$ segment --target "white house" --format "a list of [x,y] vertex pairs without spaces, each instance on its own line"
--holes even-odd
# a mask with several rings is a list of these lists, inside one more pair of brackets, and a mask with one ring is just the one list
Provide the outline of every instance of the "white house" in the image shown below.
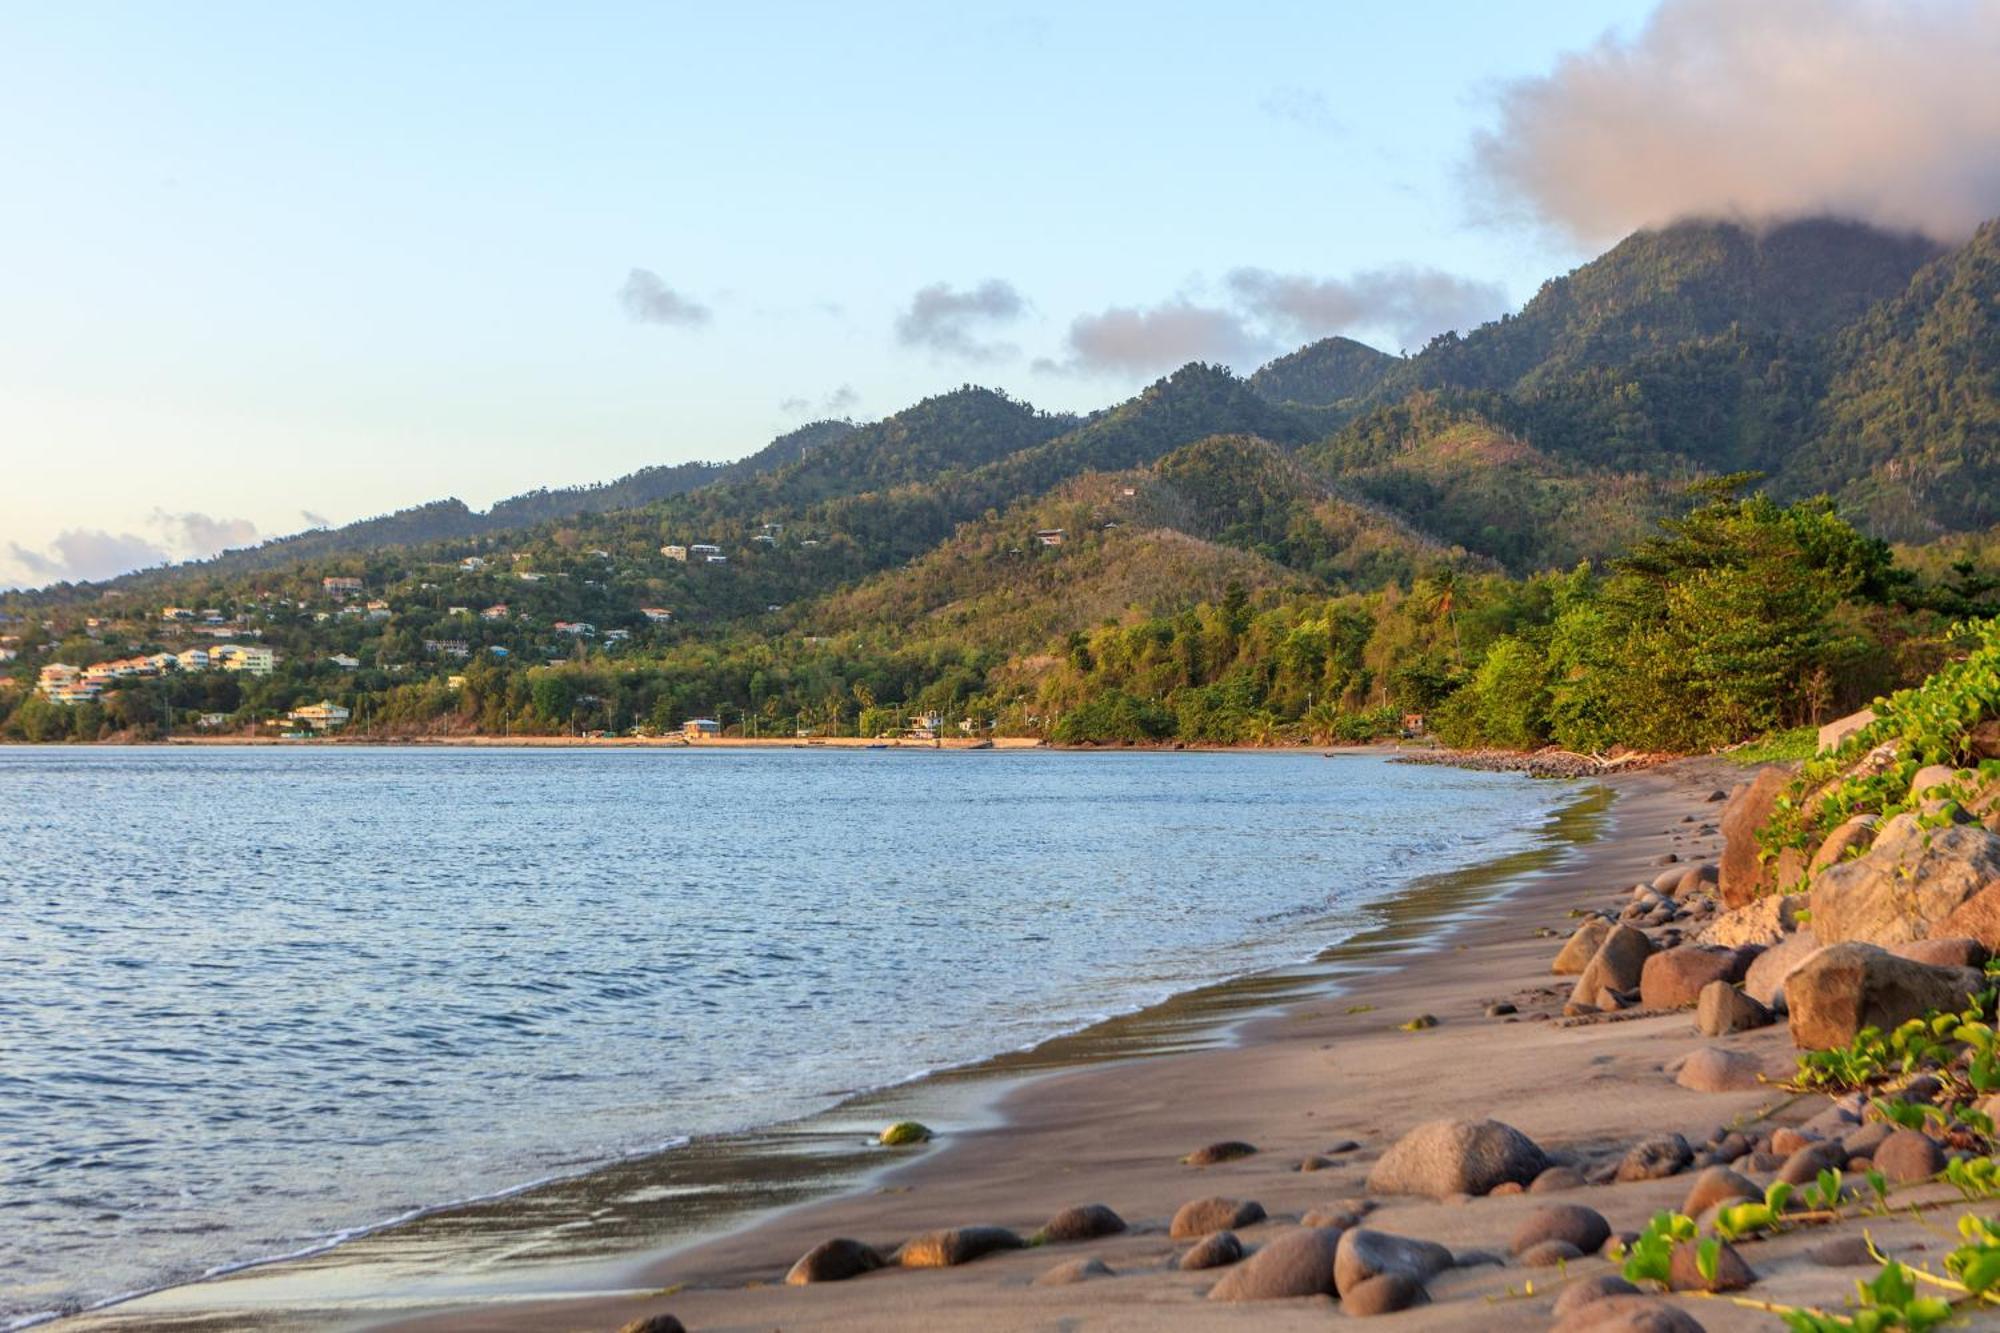
[[325,732],[336,730],[347,723],[351,716],[351,710],[330,701],[323,700],[316,704],[308,705],[287,713],[288,720],[302,723],[314,731]]

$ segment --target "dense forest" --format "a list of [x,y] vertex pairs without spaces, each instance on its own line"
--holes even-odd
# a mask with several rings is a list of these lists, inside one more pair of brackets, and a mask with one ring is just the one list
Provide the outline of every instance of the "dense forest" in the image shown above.
[[[1244,378],[1194,363],[1123,403],[1085,417],[1042,412],[1001,392],[967,385],[875,422],[808,425],[739,462],[651,468],[600,487],[534,492],[478,513],[453,500],[167,570],[0,597],[0,735],[34,740],[268,729],[301,704],[327,698],[352,709],[351,728],[381,735],[666,730],[695,715],[766,733],[889,731],[915,714],[1075,743],[1322,741],[1382,733],[1414,713],[1454,743],[1699,749],[1813,721],[1910,680],[1940,658],[1955,618],[1993,613],[2000,459],[2000,227],[1990,224],[1958,250],[1824,220],[1757,232],[1706,222],[1640,234],[1545,288],[1517,314],[1401,358],[1329,338]],[[36,693],[38,672],[235,639],[274,650],[271,673],[168,670],[65,704]]]

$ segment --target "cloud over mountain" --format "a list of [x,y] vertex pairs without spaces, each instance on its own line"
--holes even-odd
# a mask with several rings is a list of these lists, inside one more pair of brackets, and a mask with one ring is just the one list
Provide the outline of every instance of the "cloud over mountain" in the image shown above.
[[906,346],[928,348],[931,352],[973,360],[993,360],[1019,350],[1003,342],[985,340],[979,331],[1017,320],[1027,304],[1010,282],[991,278],[977,286],[957,291],[942,281],[918,289],[907,308],[897,318],[895,328],[898,341]]
[[618,294],[618,299],[630,318],[637,322],[685,327],[699,327],[711,321],[712,313],[708,307],[672,288],[657,273],[641,268],[632,268]]
[[1549,74],[1508,83],[1498,92],[1495,124],[1474,139],[1471,169],[1502,211],[1519,210],[1585,244],[1608,243],[1637,228],[1700,215],[1767,221],[1830,213],[1953,241],[2000,211],[2000,0],[1665,0],[1630,41],[1612,35],[1561,57]]
[[1036,370],[1058,372],[1148,374],[1198,360],[1240,366],[1268,355],[1274,345],[1234,311],[1196,304],[1182,297],[1151,307],[1116,307],[1074,318],[1067,332],[1065,358],[1037,360]]
[[1347,278],[1319,278],[1275,273],[1257,268],[1238,268],[1228,275],[1228,286],[1244,307],[1277,331],[1303,342],[1336,333],[1387,332],[1405,347],[1419,347],[1439,332],[1473,327],[1504,312],[1508,295],[1499,284],[1478,281],[1435,269],[1403,265],[1358,272]]

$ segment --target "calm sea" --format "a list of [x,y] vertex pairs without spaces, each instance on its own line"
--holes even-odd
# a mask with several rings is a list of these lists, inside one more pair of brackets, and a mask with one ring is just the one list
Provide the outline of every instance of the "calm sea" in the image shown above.
[[11,749],[0,749],[0,1323],[299,1249],[425,1206],[479,1195],[697,1134],[773,1122],[824,1107],[850,1092],[1015,1048],[1203,982],[1312,955],[1363,925],[1369,907],[1413,879],[1530,846],[1561,791],[1514,777],[1317,755],[331,749]]

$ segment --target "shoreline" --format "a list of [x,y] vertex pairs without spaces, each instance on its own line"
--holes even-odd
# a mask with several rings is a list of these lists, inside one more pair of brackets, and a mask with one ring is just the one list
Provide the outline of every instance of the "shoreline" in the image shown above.
[[[514,1214],[512,1240],[534,1248],[537,1236],[603,1210],[607,1195],[655,1186],[688,1191],[711,1189],[716,1174],[730,1178],[739,1196],[711,1212],[697,1206],[670,1244],[636,1247],[609,1263],[580,1254],[561,1264],[588,1285],[586,1300],[616,1300],[660,1285],[653,1270],[820,1207],[869,1196],[881,1179],[949,1155],[957,1138],[1006,1131],[1008,1106],[1051,1080],[1115,1074],[1120,1068],[1255,1045],[1259,1025],[1280,1022],[1298,1005],[1345,995],[1388,967],[1399,969],[1440,953],[1460,931],[1585,854],[1601,833],[1616,795],[1607,784],[1586,783],[1545,817],[1534,847],[1413,881],[1367,909],[1373,923],[1299,961],[1210,982],[1014,1050],[852,1095],[805,1119],[584,1166],[579,1171],[477,1199],[437,1205],[293,1255],[258,1261],[36,1326],[55,1329],[377,1327],[381,1318],[340,1293],[406,1267],[406,1252],[451,1244],[441,1233],[484,1230],[475,1215]],[[419,1293],[401,1314],[422,1323],[459,1308],[481,1328],[496,1304],[512,1305],[530,1295],[501,1281],[450,1300],[420,1295],[433,1282],[450,1287],[448,1275],[428,1270],[401,1278]],[[864,1138],[889,1120],[921,1117],[948,1130],[936,1149],[915,1159],[862,1146]],[[1355,746],[1335,754],[1395,753],[1389,746]]]

